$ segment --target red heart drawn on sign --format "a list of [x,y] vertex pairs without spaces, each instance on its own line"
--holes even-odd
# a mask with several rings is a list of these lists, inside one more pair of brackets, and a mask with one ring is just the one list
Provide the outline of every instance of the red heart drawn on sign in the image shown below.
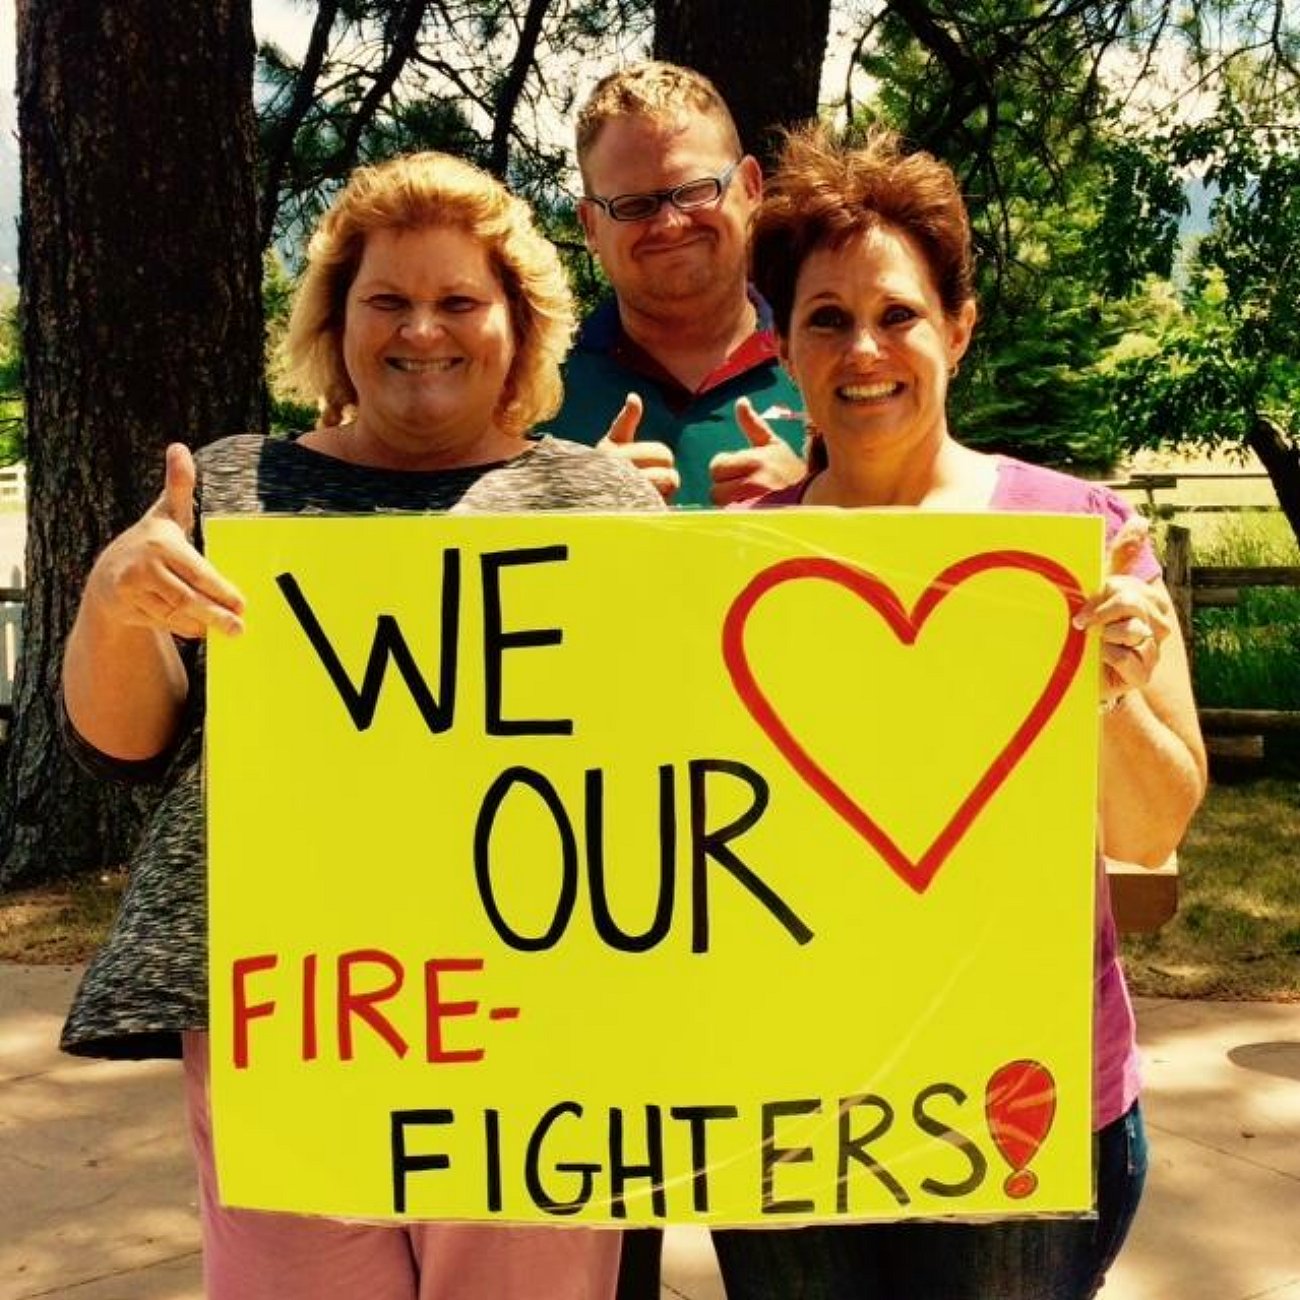
[[[736,691],[747,710],[792,767],[810,788],[882,856],[891,869],[917,893],[924,893],[949,855],[1037,738],[1061,702],[1082,661],[1086,637],[1070,620],[1085,598],[1074,576],[1058,563],[1035,553],[1009,550],[981,552],[949,565],[929,584],[908,613],[894,591],[877,575],[843,562],[819,557],[801,557],[778,563],[757,574],[731,604],[723,628],[723,657]],[[1040,577],[1059,590],[1065,599],[1065,636],[1045,685],[1023,719],[925,851],[914,860],[904,853],[886,830],[810,755],[769,701],[757,681],[746,654],[744,636],[749,615],[766,595],[786,582],[824,580],[844,587],[873,608],[904,646],[914,646],[933,610],[958,586],[977,575],[996,569],[1020,569]]]

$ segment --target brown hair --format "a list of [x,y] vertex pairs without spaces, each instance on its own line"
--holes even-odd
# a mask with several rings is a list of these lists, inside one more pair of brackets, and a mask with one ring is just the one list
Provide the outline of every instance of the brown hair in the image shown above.
[[841,142],[824,126],[814,123],[789,133],[751,227],[750,246],[751,279],[771,307],[778,335],[788,336],[797,280],[804,260],[815,248],[839,247],[857,235],[887,225],[907,233],[922,249],[946,314],[954,317],[974,295],[970,224],[958,184],[950,168],[926,152],[905,153],[900,136],[882,127],[870,127],[858,142]]
[[713,83],[706,77],[691,69],[660,61],[644,61],[608,75],[598,82],[579,111],[576,122],[576,149],[580,169],[606,123],[612,119],[625,116],[645,116],[671,126],[685,112],[694,112],[711,119],[721,127],[728,144],[739,159],[744,152],[731,112]]
[[457,157],[425,151],[356,169],[320,222],[309,243],[306,268],[299,283],[281,355],[287,381],[300,396],[323,403],[322,423],[337,423],[358,397],[345,367],[342,348],[347,296],[361,262],[367,237],[376,230],[449,227],[461,230],[483,243],[509,303],[516,352],[495,417],[504,432],[522,433],[558,410],[562,394],[560,367],[573,333],[576,316],[567,280],[554,246],[536,230],[530,208],[487,173]]

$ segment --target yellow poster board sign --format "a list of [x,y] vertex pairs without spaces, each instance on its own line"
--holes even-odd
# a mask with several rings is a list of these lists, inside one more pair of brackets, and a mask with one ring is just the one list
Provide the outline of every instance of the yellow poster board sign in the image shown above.
[[210,642],[207,743],[213,1098],[220,1190],[226,1204],[354,1217],[552,1222],[740,1224],[1082,1212],[1090,1207],[1090,1078],[1098,673],[1095,642],[1072,627],[1071,613],[1100,580],[1101,523],[1083,518],[787,510],[699,515],[208,519],[208,554],[247,597],[247,633]]

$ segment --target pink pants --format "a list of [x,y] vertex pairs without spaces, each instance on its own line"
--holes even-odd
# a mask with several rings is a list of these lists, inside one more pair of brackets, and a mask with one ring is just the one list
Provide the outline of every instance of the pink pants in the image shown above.
[[612,1300],[615,1293],[621,1244],[620,1232],[558,1226],[534,1227],[426,1223],[367,1225],[314,1217],[226,1208],[218,1201],[208,1105],[208,1035],[187,1032],[183,1045],[188,1113],[199,1179],[205,1287],[208,1300]]

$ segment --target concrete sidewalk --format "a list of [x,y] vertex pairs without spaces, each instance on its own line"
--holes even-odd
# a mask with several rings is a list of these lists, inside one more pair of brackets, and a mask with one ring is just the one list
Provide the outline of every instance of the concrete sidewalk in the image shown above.
[[[177,1068],[169,1064],[84,1062],[59,1055],[54,1042],[79,971],[0,965],[0,1300],[201,1300],[197,1227]],[[1300,1300],[1300,1005],[1148,1001],[1138,1007],[1148,1086],[1144,1097],[1154,1159],[1146,1198],[1131,1239],[1105,1290],[1107,1300]],[[684,1300],[723,1300],[706,1232],[671,1230],[666,1247],[664,1296]]]

